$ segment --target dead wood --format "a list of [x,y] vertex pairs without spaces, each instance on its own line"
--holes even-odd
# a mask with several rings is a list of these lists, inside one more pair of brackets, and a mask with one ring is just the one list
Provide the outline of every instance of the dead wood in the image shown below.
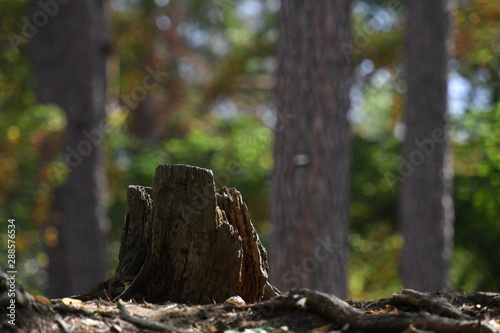
[[[339,326],[362,332],[402,332],[410,328],[435,332],[462,333],[493,333],[498,331],[487,323],[476,320],[466,319],[462,320],[449,318],[450,312],[446,311],[442,312],[438,315],[422,311],[414,312],[392,312],[366,313],[353,307],[346,302],[332,295],[306,289],[298,289],[289,292],[287,296],[283,296],[258,304],[248,306],[265,314],[270,314],[276,311],[298,309],[317,314]],[[396,303],[415,306],[415,300],[407,297],[396,297]],[[414,291],[401,291],[405,295],[412,295]]]
[[[240,272],[240,277],[236,293],[248,302],[253,302],[261,300],[268,290],[264,288],[267,282],[268,274],[268,270],[267,253],[260,241],[256,230],[252,225],[246,204],[244,203],[241,195],[236,189],[223,187],[216,192],[218,210],[223,215],[222,219],[228,222],[234,228],[238,231],[241,242],[241,247],[244,254],[242,260]],[[271,294],[272,297],[277,296]]]
[[75,297],[83,300],[98,299],[135,299],[153,302],[171,301],[196,304],[220,302],[233,295],[240,295],[246,302],[253,303],[276,295],[276,290],[267,283],[267,254],[258,237],[240,193],[235,189],[222,188],[216,191],[212,171],[187,165],[161,165],[157,168],[152,188],[137,186],[128,186],[127,203],[119,258],[120,262],[114,277]]
[[394,295],[390,300],[390,303],[396,305],[409,305],[414,306],[420,309],[424,309],[429,312],[435,314],[446,317],[457,319],[472,319],[470,316],[466,315],[457,309],[451,304],[432,295],[419,292],[410,289],[406,289]]

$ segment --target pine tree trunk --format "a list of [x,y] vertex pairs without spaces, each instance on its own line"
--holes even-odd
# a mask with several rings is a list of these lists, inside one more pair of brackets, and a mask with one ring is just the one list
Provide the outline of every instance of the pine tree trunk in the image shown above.
[[347,273],[350,185],[350,144],[347,114],[349,108],[350,68],[348,55],[344,53],[346,45],[351,45],[350,0],[324,1],[307,1],[291,0],[282,2],[279,20],[277,91],[278,125],[277,123],[274,157],[275,164],[273,177],[271,211],[273,227],[271,246],[271,277],[274,284],[285,290],[300,287],[311,288],[334,294],[343,298],[347,296]]
[[57,245],[48,248],[49,258],[49,296],[56,297],[71,294],[89,287],[102,279],[108,266],[105,235],[106,225],[105,210],[103,206],[102,189],[105,183],[102,168],[101,146],[105,133],[105,68],[107,39],[104,13],[101,0],[89,0],[57,2],[46,2],[42,10],[40,1],[30,0],[28,4],[28,18],[35,28],[30,45],[30,54],[34,71],[34,88],[38,101],[42,103],[54,103],[60,107],[67,117],[66,137],[62,149],[68,169],[68,177],[65,184],[54,191],[52,217],[48,224],[52,235],[57,235]]
[[402,268],[402,279],[405,287],[423,291],[434,291],[448,286],[450,261],[452,252],[453,224],[453,205],[451,192],[452,184],[452,166],[448,147],[447,82],[450,35],[450,12],[448,0],[423,0],[408,2],[406,49],[407,53],[407,101],[404,119],[406,131],[403,148],[402,167],[403,180],[401,197],[402,221],[404,244]]

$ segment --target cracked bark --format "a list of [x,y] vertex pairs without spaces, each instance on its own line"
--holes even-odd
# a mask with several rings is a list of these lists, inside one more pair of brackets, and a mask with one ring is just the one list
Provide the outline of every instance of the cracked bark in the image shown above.
[[127,206],[118,266],[114,277],[75,297],[84,300],[99,298],[145,300],[149,302],[159,302],[168,301],[197,304],[221,302],[233,295],[239,295],[247,302],[252,303],[273,296],[267,283],[267,255],[251,222],[247,207],[237,189],[222,188],[216,191],[212,171],[196,167],[183,165],[161,165],[157,168],[152,188],[137,186],[129,186],[127,196]]

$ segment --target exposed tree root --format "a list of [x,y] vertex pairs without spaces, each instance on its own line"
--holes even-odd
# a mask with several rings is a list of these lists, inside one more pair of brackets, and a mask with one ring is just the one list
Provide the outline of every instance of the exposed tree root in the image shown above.
[[421,311],[417,312],[400,312],[395,310],[389,313],[385,312],[377,313],[367,313],[353,307],[346,302],[332,295],[306,289],[299,289],[289,292],[287,296],[278,297],[249,307],[260,311],[264,314],[270,314],[278,310],[285,310],[298,309],[314,313],[343,327],[362,332],[393,332],[398,333],[412,328],[440,333],[494,333],[499,331],[487,323],[471,319],[450,305],[443,302],[430,299],[424,294],[409,290],[405,290],[394,296],[389,302],[400,305],[421,306],[429,309],[435,313]]
[[456,319],[465,319],[472,320],[473,318],[464,314],[449,303],[445,302],[434,296],[408,289],[406,289],[395,295],[391,298],[389,302],[394,305],[409,305],[414,306],[420,309],[425,309],[430,313],[445,317]]

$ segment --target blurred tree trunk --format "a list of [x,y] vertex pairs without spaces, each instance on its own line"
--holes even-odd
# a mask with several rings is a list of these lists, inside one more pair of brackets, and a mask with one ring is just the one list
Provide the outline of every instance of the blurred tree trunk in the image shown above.
[[449,278],[449,266],[452,253],[453,223],[454,218],[452,196],[452,167],[448,143],[447,87],[450,35],[450,12],[448,0],[422,0],[408,2],[406,47],[407,57],[407,100],[404,118],[406,131],[403,148],[403,165],[404,175],[401,194],[402,226],[404,241],[402,272],[404,287],[423,291],[433,291],[447,286]]
[[107,42],[106,24],[102,2],[98,0],[87,0],[63,2],[47,2],[42,9],[39,0],[29,0],[28,5],[28,17],[37,29],[30,46],[30,54],[34,71],[34,88],[38,101],[42,103],[54,103],[61,107],[67,118],[66,138],[62,148],[64,157],[68,168],[67,182],[55,190],[53,197],[53,213],[46,234],[58,239],[48,249],[50,261],[48,272],[50,281],[49,295],[53,297],[68,296],[84,290],[103,280],[107,265],[106,240],[105,242],[106,219],[102,196],[104,183],[101,146],[105,132],[105,66]]
[[277,103],[278,115],[274,155],[275,164],[273,178],[271,207],[272,231],[270,265],[272,282],[283,290],[299,287],[311,288],[331,293],[343,298],[347,296],[347,270],[350,190],[350,137],[348,120],[350,77],[349,55],[344,52],[351,46],[350,1],[345,0],[327,1],[311,1],[291,0],[282,2],[279,19]]

